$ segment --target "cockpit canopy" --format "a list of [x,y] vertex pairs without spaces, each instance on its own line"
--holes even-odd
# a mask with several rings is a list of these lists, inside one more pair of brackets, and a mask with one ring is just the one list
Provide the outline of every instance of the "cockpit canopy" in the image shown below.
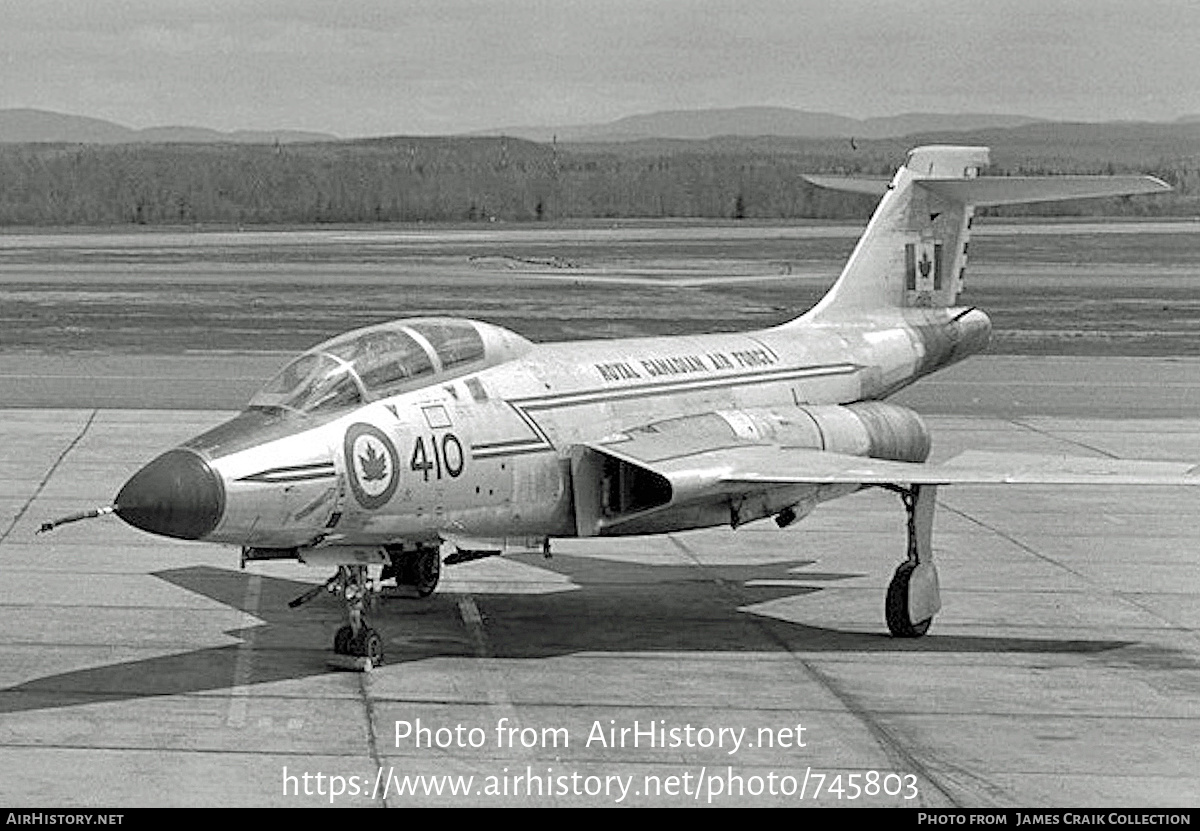
[[416,318],[399,320],[348,332],[316,346],[289,363],[250,400],[250,408],[284,409],[305,414],[331,411],[363,404],[511,360],[525,354],[533,344],[509,330],[476,321],[450,318]]

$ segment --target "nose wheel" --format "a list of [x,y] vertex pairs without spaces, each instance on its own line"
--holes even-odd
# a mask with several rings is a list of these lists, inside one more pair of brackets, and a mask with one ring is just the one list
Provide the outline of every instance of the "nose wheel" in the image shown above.
[[338,630],[334,639],[334,654],[358,659],[363,662],[362,669],[369,669],[382,663],[383,657],[382,639],[377,631],[367,625],[366,614],[372,591],[366,566],[355,565],[351,566],[341,566],[335,578],[337,582],[335,590],[339,592],[346,609],[349,622]]
[[383,656],[382,640],[377,631],[368,627],[361,628],[357,636],[351,626],[347,625],[340,628],[336,634],[334,641],[334,650],[336,654],[366,659],[370,660],[373,666],[381,665]]

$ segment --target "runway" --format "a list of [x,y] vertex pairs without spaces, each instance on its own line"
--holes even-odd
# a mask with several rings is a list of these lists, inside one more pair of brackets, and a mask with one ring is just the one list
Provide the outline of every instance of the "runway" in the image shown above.
[[[742,528],[613,541],[555,541],[553,559],[527,553],[450,568],[430,600],[386,599],[374,620],[386,640],[387,664],[366,676],[329,670],[325,660],[342,612],[329,596],[292,611],[286,602],[328,575],[284,563],[238,570],[235,550],[151,538],[110,517],[33,536],[41,521],[109,501],[124,479],[152,456],[227,417],[237,401],[182,399],[131,381],[117,400],[86,408],[66,394],[0,412],[0,765],[6,804],[43,806],[240,805],[881,805],[994,807],[1191,807],[1200,802],[1200,572],[1195,494],[1172,489],[943,488],[934,533],[945,607],[926,638],[899,642],[884,635],[883,591],[903,549],[903,512],[895,496],[872,490],[826,505],[785,531],[763,522]],[[967,449],[1200,459],[1194,361],[990,358],[906,392],[928,414],[939,458]],[[124,375],[188,378],[178,364],[138,363]],[[257,363],[244,372],[250,390],[263,374]]]
[[[1200,358],[1179,358],[1044,356],[1039,357],[984,354],[937,373],[900,392],[893,400],[924,413],[1015,416],[1034,415],[1085,415],[1108,418],[1200,418]],[[0,400],[7,408],[83,409],[237,410],[294,355],[290,353],[195,353],[178,355],[44,354],[0,354]]]

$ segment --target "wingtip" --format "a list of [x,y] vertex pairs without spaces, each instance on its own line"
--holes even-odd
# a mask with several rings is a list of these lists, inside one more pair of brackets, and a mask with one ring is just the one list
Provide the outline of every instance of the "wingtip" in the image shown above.
[[1149,184],[1153,186],[1151,192],[1168,192],[1174,190],[1173,186],[1158,177],[1148,175],[1144,177]]

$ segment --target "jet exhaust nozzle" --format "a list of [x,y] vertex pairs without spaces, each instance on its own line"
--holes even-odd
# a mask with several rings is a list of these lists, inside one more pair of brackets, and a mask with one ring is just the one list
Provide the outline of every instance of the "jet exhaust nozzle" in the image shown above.
[[129,524],[147,532],[180,539],[195,540],[203,538],[215,529],[223,514],[225,495],[222,481],[203,457],[191,450],[176,448],[157,457],[132,476],[121,489],[114,502],[115,514]]

